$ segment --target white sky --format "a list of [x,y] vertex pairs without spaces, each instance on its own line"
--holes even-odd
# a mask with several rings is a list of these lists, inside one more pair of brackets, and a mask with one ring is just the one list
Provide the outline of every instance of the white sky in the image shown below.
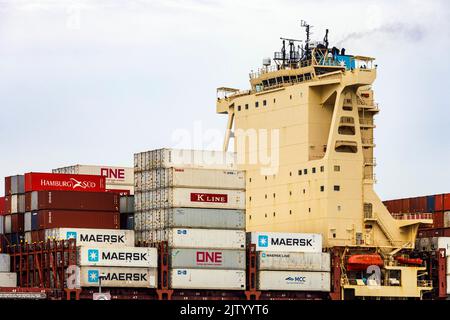
[[[262,58],[280,49],[279,36],[304,38],[303,30],[298,27],[301,18],[315,26],[313,38],[322,40],[325,28],[329,28],[331,45],[343,40],[348,53],[375,56],[379,67],[375,91],[381,110],[376,120],[377,191],[383,199],[450,192],[450,101],[448,97],[450,64],[450,4],[446,1],[387,1],[209,0],[73,0],[0,0],[0,177],[32,171],[47,171],[53,168],[77,163],[90,164],[131,165],[134,152],[178,145],[172,138],[174,131],[182,129],[192,131],[196,122],[204,128],[223,131],[227,117],[215,114],[215,89],[221,85],[248,89],[248,72],[260,66]],[[221,149],[221,140],[217,142],[204,141],[203,148]]]

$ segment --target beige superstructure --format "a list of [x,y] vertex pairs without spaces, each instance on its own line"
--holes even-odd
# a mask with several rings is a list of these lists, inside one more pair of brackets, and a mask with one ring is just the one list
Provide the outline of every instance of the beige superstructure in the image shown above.
[[[340,54],[330,49],[327,44],[307,47],[311,53],[302,56],[294,51],[275,54],[276,64],[265,63],[264,67],[250,75],[251,90],[244,91],[228,88],[218,88],[217,113],[229,115],[224,149],[228,150],[230,138],[234,138],[234,150],[238,152],[239,170],[246,170],[246,193],[247,231],[297,232],[322,233],[325,247],[374,248],[389,260],[403,249],[413,249],[419,223],[430,223],[430,220],[396,220],[390,214],[374,191],[375,175],[374,140],[375,116],[379,111],[371,86],[377,76],[377,69],[373,58]],[[273,155],[275,151],[279,153],[278,164],[273,172],[264,175],[263,163],[251,163],[250,159],[262,154]],[[252,143],[250,132],[263,129],[278,132],[279,139],[274,139],[267,144]],[[390,296],[419,296],[423,288],[415,286],[418,270],[398,271],[415,277],[413,288],[394,293],[388,290]],[[245,149],[241,149],[240,141],[246,140]]]

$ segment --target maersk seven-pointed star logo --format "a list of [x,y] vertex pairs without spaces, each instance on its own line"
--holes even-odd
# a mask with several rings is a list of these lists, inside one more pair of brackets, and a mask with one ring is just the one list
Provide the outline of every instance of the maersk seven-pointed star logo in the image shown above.
[[99,271],[97,270],[88,270],[88,282],[93,283],[97,283],[99,278]]
[[269,241],[268,236],[264,235],[259,235],[258,240],[258,246],[261,247],[268,247],[268,245]]
[[89,249],[88,252],[88,261],[91,262],[98,262],[99,260],[99,253],[97,249]]
[[72,231],[68,231],[66,234],[66,239],[76,239],[77,237],[77,232]]

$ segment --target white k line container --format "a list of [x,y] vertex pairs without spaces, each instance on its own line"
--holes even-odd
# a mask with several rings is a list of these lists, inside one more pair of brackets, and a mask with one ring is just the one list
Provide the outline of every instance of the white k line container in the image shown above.
[[169,255],[171,268],[186,268],[215,269],[240,270],[245,270],[246,266],[246,250],[233,250],[211,249],[171,249]]
[[162,232],[156,232],[158,238],[154,239],[155,242],[168,241],[169,246],[173,248],[198,248],[221,249],[245,249],[245,232],[237,230],[206,229],[188,229],[174,228],[172,229],[162,230]]
[[0,253],[0,273],[6,272],[10,272],[10,257],[8,254],[4,254]]
[[[245,230],[245,210],[221,209],[187,208],[164,208],[151,210],[143,214],[143,219],[139,221],[143,230],[161,229],[178,227],[191,228],[229,229]],[[142,215],[138,218],[141,219]]]
[[106,185],[134,185],[134,169],[131,167],[104,166],[89,165],[75,165],[54,169],[51,171],[54,173],[77,174],[97,175],[106,176]]
[[257,286],[259,290],[272,290],[295,291],[318,291],[329,292],[331,288],[331,282],[330,273],[326,272],[314,272],[282,271],[260,271],[257,275]]
[[142,196],[146,197],[143,204],[142,210],[176,207],[210,208],[231,209],[245,209],[245,191],[217,189],[203,189],[181,188],[168,188],[155,190],[142,193]]
[[236,153],[217,151],[200,150],[178,149],[169,149],[165,148],[144,152],[138,153],[134,155],[134,163],[135,171],[142,171],[157,168],[184,167],[189,168],[225,169],[236,169]]
[[17,273],[3,272],[4,273],[0,273],[0,287],[12,288],[17,287]]
[[113,245],[116,247],[130,247],[134,246],[134,230],[97,229],[65,228],[57,228],[55,229],[49,229],[45,230],[45,239],[49,238],[57,240],[65,240],[67,239],[76,238],[76,246],[82,246],[86,245],[95,246],[104,246]]
[[158,265],[157,260],[157,248],[137,247],[128,247],[116,248],[111,246],[109,247],[97,247],[83,246],[78,249],[78,265],[83,266],[130,267],[157,268]]
[[191,188],[218,189],[245,190],[245,171],[208,169],[185,168],[158,168],[150,171],[148,175],[144,175],[143,188],[145,190],[164,188],[182,187]]
[[115,287],[150,288],[155,288],[157,284],[157,268],[137,268],[115,267],[80,267],[80,283],[81,287],[99,287],[99,277],[102,276],[101,283],[102,287]]
[[170,272],[170,286],[174,289],[188,289],[231,290],[245,290],[245,271],[241,270],[218,270],[196,269],[172,269]]
[[256,244],[256,251],[279,252],[322,252],[322,234],[293,233],[284,233],[262,232],[250,232],[248,236],[251,243]]
[[295,271],[319,271],[330,272],[331,268],[330,253],[314,253],[292,252],[257,252],[257,266],[258,270],[272,270]]

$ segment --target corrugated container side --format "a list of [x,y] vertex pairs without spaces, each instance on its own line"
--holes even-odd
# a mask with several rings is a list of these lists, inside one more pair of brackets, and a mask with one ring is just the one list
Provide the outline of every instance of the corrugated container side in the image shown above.
[[4,215],[5,213],[6,215],[6,208],[5,197],[0,197],[0,216]]
[[404,198],[406,199],[402,199],[402,213],[411,213],[410,204],[410,198]]
[[266,252],[262,251],[257,253],[257,266],[258,270],[272,270],[295,271],[324,271],[329,272],[331,270],[330,253],[314,253],[292,252],[286,252],[282,253],[274,252]]
[[155,288],[157,285],[157,268],[140,268],[112,267],[80,267],[80,283],[81,287],[99,287],[99,277],[102,276],[101,283],[102,287],[116,287],[139,288]]
[[86,245],[91,246],[104,246],[113,245],[117,247],[130,247],[134,246],[134,231],[132,230],[99,229],[66,228],[65,228],[58,228],[54,229],[49,229],[45,230],[45,238],[53,238],[57,240],[64,240],[74,238],[76,238],[77,247]]
[[427,196],[427,210],[425,210],[429,213],[430,213],[434,212],[435,208],[435,196],[433,195],[429,196]]
[[7,254],[0,253],[0,273],[8,272],[12,271],[10,269],[10,264],[11,260],[9,255]]
[[259,290],[271,290],[294,291],[316,291],[329,292],[331,288],[331,278],[329,272],[311,272],[277,271],[260,271],[257,275],[257,286]]
[[189,289],[224,290],[245,290],[245,271],[239,270],[228,270],[206,269],[172,269],[170,272],[170,286],[174,289]]
[[246,266],[246,254],[245,250],[232,250],[210,249],[171,249],[169,255],[171,268],[184,268],[217,269],[240,270],[245,270]]
[[169,245],[174,248],[199,248],[222,249],[245,249],[245,232],[237,230],[206,229],[188,229],[172,228],[174,229],[169,229],[158,232],[150,232],[155,242],[168,241]]
[[66,167],[54,169],[52,171],[53,173],[74,174],[97,175],[104,176],[106,179],[106,184],[117,185],[133,185],[133,179],[134,169],[130,167],[105,166],[85,165],[74,165]]
[[91,211],[76,211],[54,210],[42,210],[38,212],[39,229],[66,228],[79,228],[120,229],[120,218],[119,213],[115,212]]
[[6,215],[4,221],[4,228],[5,234],[9,234],[12,233],[12,226],[11,215]]
[[107,247],[91,246],[83,246],[78,248],[78,265],[83,266],[128,267],[157,268],[158,266],[157,248],[123,247],[115,247],[111,246]]
[[[4,234],[5,233],[4,224],[5,224],[4,222],[5,218],[4,216],[0,216],[0,234]],[[1,240],[1,236],[0,238]]]
[[27,232],[32,230],[32,213],[30,212],[26,212],[24,216],[24,231]]
[[17,273],[12,273],[6,272],[4,273],[0,273],[0,287],[5,287],[9,288],[13,287],[17,287]]
[[294,233],[261,232],[252,232],[247,235],[249,242],[250,242],[256,245],[256,250],[259,251],[288,252],[322,252],[322,234]]
[[72,191],[95,192],[105,192],[105,178],[100,176],[90,175],[76,175],[52,173],[33,173],[35,172],[25,174],[25,192],[38,191]]
[[161,229],[178,227],[193,228],[227,229],[245,230],[245,210],[221,209],[184,208],[168,208],[166,209],[157,209],[151,210],[145,213],[143,223],[144,223],[143,230]]

